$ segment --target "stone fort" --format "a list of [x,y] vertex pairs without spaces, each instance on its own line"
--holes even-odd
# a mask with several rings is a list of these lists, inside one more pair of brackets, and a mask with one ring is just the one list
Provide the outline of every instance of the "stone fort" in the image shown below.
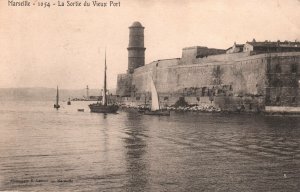
[[267,41],[261,42],[253,41],[242,44],[238,44],[234,43],[233,46],[226,49],[218,49],[201,46],[187,47],[182,49],[182,57],[172,59],[158,60],[145,65],[144,28],[140,22],[134,22],[129,28],[128,65],[128,69],[126,74],[119,74],[117,82],[117,93],[120,102],[126,104],[133,106],[138,106],[151,101],[150,82],[152,77],[158,92],[161,106],[165,107],[174,105],[178,100],[183,98],[188,103],[192,105],[211,105],[219,107],[222,111],[235,111],[241,108],[246,111],[251,112],[267,111],[300,112],[299,83],[300,85],[300,42],[280,41],[275,42]]

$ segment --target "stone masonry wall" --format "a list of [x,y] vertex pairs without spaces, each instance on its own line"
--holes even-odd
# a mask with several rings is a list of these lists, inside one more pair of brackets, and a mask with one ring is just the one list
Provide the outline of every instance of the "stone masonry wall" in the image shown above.
[[267,76],[266,99],[266,106],[278,106],[299,107],[300,105],[300,98],[299,96],[300,90],[299,86],[300,82],[300,55],[294,54],[290,54],[289,56],[279,55],[267,58],[267,71],[266,76]]
[[116,95],[123,96],[131,96],[131,89],[132,79],[132,75],[130,74],[120,74],[118,75],[117,84]]
[[[135,96],[139,98],[146,94],[150,95],[150,78],[153,78],[155,84],[161,99],[161,102],[168,105],[172,105],[181,97],[185,97],[192,101],[191,104],[197,104],[201,101],[205,100],[209,104],[213,104],[223,108],[224,109],[234,110],[243,104],[244,102],[243,98],[255,100],[252,105],[256,106],[261,105],[264,99],[262,98],[265,94],[265,69],[266,61],[264,62],[260,59],[251,61],[246,60],[230,62],[219,62],[207,63],[207,65],[201,65],[197,64],[191,65],[185,65],[165,67],[160,68],[153,65],[151,69],[146,71],[134,73],[132,82],[135,88]],[[254,106],[250,106],[251,110]],[[209,99],[202,99],[204,98],[211,98]]]
[[158,62],[153,62],[149,65],[136,69],[132,76],[132,85],[130,102],[137,104],[149,103],[151,98],[150,89],[150,80],[153,79],[159,94],[161,106],[169,106],[174,104],[180,97],[184,97],[189,104],[201,104],[205,103],[219,107],[223,110],[234,111],[242,108],[247,111],[259,111],[264,110],[265,105],[288,106],[299,106],[299,88],[300,52],[289,53],[263,54],[248,56],[242,55],[230,56],[230,59],[221,61],[220,56],[213,56],[205,58],[207,62],[200,62],[196,64],[176,65],[180,62],[177,58],[168,65]]

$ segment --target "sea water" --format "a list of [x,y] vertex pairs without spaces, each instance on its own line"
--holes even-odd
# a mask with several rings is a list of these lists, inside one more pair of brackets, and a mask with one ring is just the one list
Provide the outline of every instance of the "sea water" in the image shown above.
[[[300,117],[232,114],[188,113],[180,113],[172,112],[170,117],[148,116],[132,111],[121,111],[117,114],[104,114],[90,113],[88,107],[89,102],[73,102],[70,106],[63,102],[59,111],[53,108],[53,102],[37,102],[31,101],[17,102],[1,102],[0,113],[0,191],[256,191],[300,191]],[[77,112],[78,108],[83,108],[85,112]]]

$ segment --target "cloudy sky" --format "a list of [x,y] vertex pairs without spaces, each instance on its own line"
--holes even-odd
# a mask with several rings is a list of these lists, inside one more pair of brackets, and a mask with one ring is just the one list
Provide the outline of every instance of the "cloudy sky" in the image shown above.
[[[8,5],[6,0],[0,0],[0,88],[9,87],[54,87],[58,85],[63,88],[83,88],[88,85],[92,88],[101,88],[103,83],[104,50],[107,46],[107,52],[109,87],[116,87],[117,74],[127,72],[127,53],[129,26],[135,21],[140,21],[145,28],[146,64],[154,60],[181,57],[181,51],[183,47],[199,45],[215,48],[227,48],[235,42],[243,43],[254,38],[258,41],[271,40],[300,40],[300,0],[294,0],[215,0],[167,0],[163,1],[157,0],[120,0],[121,6],[116,8],[110,7],[103,8],[97,7],[56,7],[44,8],[35,6],[31,7],[12,7]],[[32,2],[41,0],[27,0]],[[53,2],[57,0],[43,0]]]

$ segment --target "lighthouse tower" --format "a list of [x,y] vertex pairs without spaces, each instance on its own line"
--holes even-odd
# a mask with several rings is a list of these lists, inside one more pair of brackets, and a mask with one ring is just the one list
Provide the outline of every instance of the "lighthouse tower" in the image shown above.
[[127,73],[132,74],[135,68],[136,69],[137,68],[145,65],[145,50],[146,48],[144,46],[144,28],[141,24],[140,22],[134,22],[129,28],[129,44],[127,49],[128,51],[128,69]]

